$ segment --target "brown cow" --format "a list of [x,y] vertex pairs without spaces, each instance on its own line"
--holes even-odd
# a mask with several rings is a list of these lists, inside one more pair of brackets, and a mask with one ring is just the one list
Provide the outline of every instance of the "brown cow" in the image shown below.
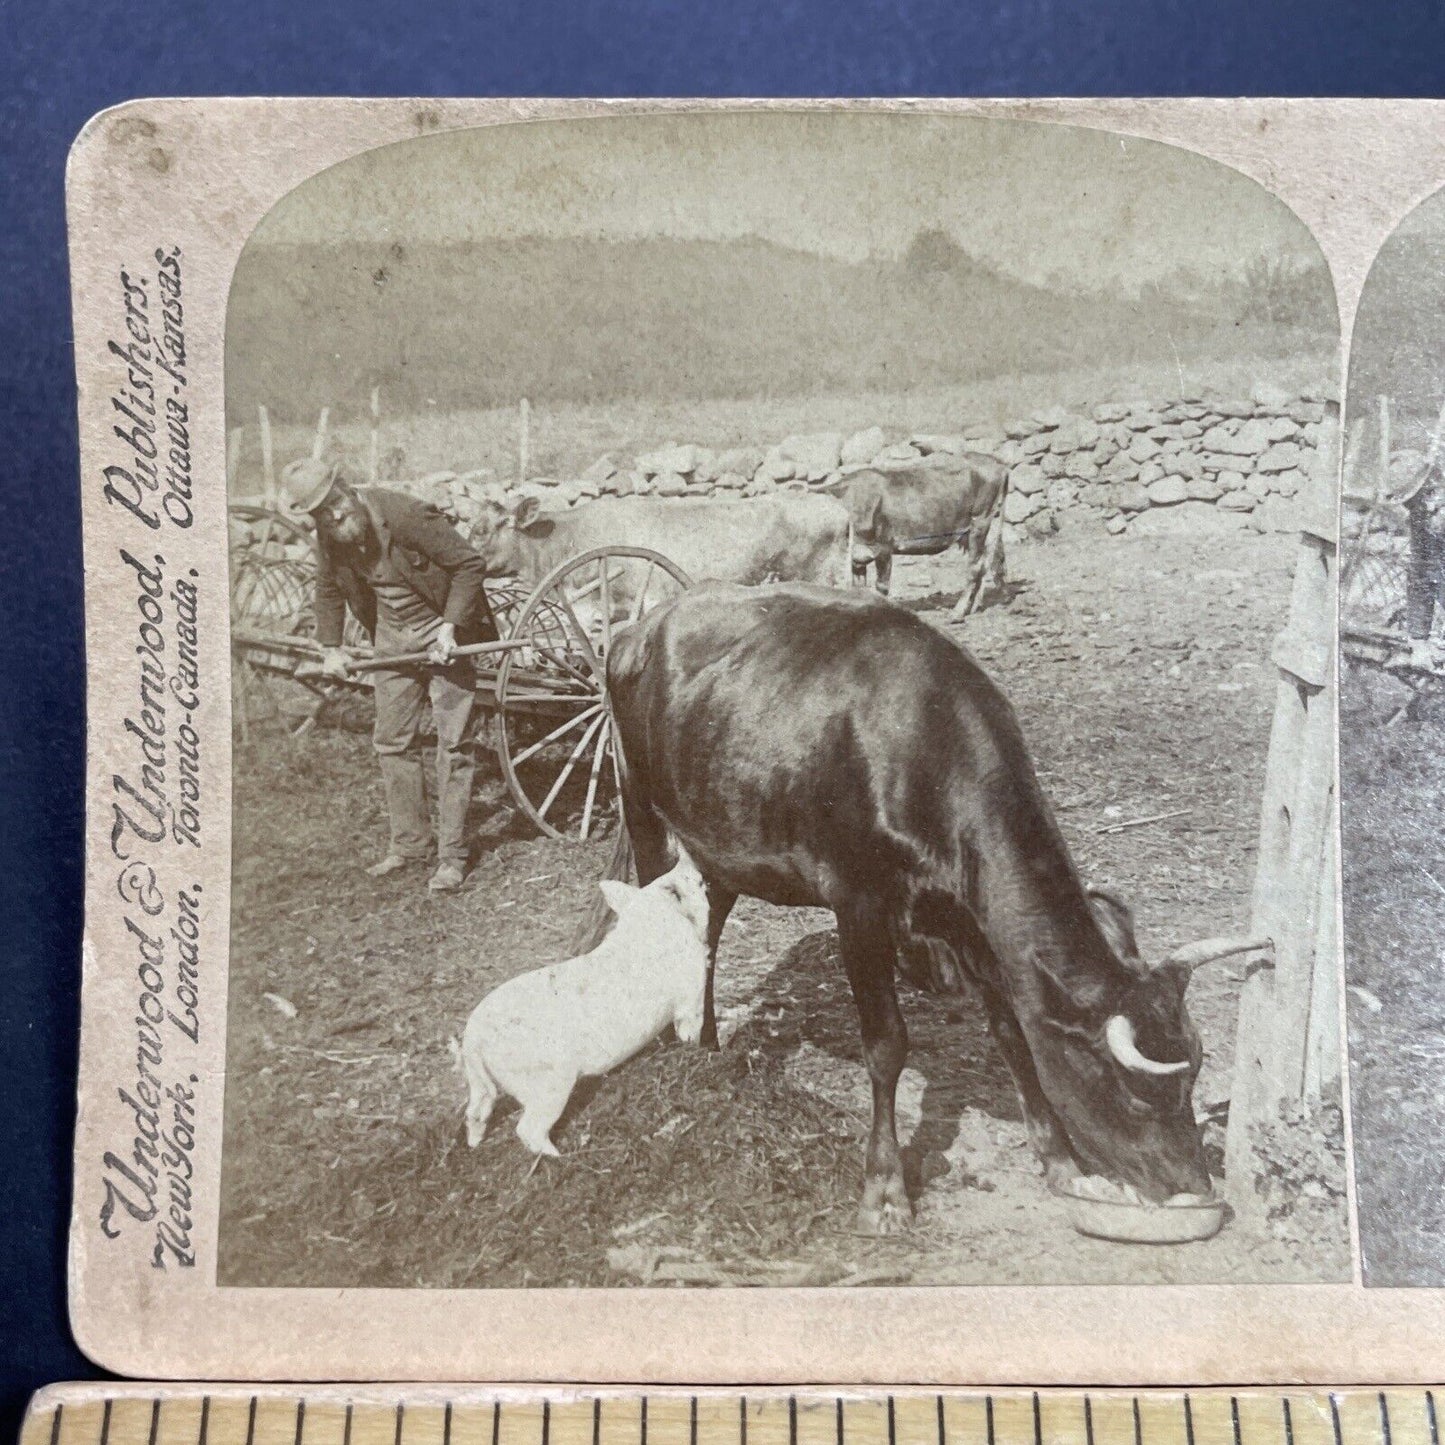
[[827,489],[847,505],[854,530],[852,565],[854,585],[866,585],[868,562],[875,562],[877,591],[889,594],[893,555],[938,555],[954,544],[967,547],[969,571],[952,616],[960,618],[1003,589],[1005,573],[1002,527],[1008,467],[981,452],[956,455],[938,455],[917,465],[887,470],[866,469],[852,473]]
[[[921,946],[958,980],[971,979],[1016,1082],[1035,1147],[1056,1188],[1082,1172],[1128,1184],[1154,1203],[1211,1192],[1210,1176],[1190,1097],[1203,1052],[1184,999],[1192,963],[1226,951],[1183,950],[1152,971],[1139,955],[1128,910],[1118,900],[1086,890],[1041,787],[1014,710],[969,652],[912,613],[865,594],[786,585],[748,589],[705,583],[665,603],[620,636],[607,657],[607,682],[619,746],[624,819],[609,874],[622,879],[633,864],[643,885],[668,872],[679,843],[696,864],[709,891],[708,947],[714,953],[737,896],[835,911],[842,964],[856,1004],[874,1106],[859,1229],[873,1235],[902,1227],[911,1215],[894,1125],[896,1084],[907,1057],[907,1035],[895,988],[895,966],[905,946]],[[717,1040],[709,985],[702,1038]]]

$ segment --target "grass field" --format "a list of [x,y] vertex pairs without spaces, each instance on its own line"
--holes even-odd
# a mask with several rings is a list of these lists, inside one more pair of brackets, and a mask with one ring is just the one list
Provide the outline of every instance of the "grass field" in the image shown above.
[[516,402],[623,404],[630,399],[919,393],[1003,375],[1028,375],[1081,366],[1169,365],[1175,360],[1256,352],[1273,356],[1331,345],[1338,324],[1328,277],[1318,263],[1299,272],[1289,299],[1260,295],[1224,273],[1099,291],[1024,282],[953,246],[930,258],[874,257],[851,262],[750,237],[721,241],[656,237],[623,241],[533,236],[456,244],[348,243],[249,246],[238,263],[228,307],[226,338],[227,397],[236,417],[266,404],[280,421],[305,422],[324,405],[358,406],[378,384],[398,411],[487,409]]

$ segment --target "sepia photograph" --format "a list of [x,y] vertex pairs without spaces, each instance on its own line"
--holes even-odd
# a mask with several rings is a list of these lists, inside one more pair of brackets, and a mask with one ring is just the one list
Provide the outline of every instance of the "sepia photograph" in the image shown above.
[[1441,935],[1445,925],[1445,860],[1437,810],[1445,791],[1441,752],[1445,737],[1445,643],[1440,606],[1445,575],[1445,345],[1445,196],[1437,192],[1412,211],[1382,246],[1363,288],[1354,327],[1347,392],[1341,551],[1341,655],[1340,741],[1345,965],[1351,1052],[1353,1138],[1362,1269],[1367,1286],[1437,1286],[1445,1284],[1445,1173],[1437,1145],[1445,1119],[1445,1001],[1441,988]]
[[362,153],[291,190],[248,238],[229,293],[225,345],[233,706],[232,895],[218,1283],[224,1286],[663,1286],[1331,1281],[1349,1279],[1334,917],[1332,670],[1299,658],[1332,655],[1337,319],[1328,268],[1303,223],[1251,179],[1184,149],[1026,119],[774,113],[620,117],[438,133]]

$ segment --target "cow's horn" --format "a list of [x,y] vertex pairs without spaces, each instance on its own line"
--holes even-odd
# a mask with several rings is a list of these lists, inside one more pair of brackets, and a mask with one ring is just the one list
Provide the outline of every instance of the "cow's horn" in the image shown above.
[[1105,1039],[1116,1060],[1124,1067],[1134,1071],[1156,1075],[1168,1075],[1188,1070],[1190,1066],[1189,1060],[1165,1063],[1150,1058],[1141,1053],[1136,1043],[1132,1021],[1125,1015],[1117,1014],[1110,1017],[1105,1030]]
[[1267,951],[1273,949],[1273,942],[1270,938],[1229,936],[1206,939],[1181,947],[1167,957],[1160,966],[1180,968],[1190,970],[1201,965],[1244,953]]

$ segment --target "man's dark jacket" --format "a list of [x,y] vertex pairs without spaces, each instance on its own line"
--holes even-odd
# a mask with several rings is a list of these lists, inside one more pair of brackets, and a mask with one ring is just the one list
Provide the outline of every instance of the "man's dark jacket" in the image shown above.
[[1406,505],[1409,524],[1409,567],[1407,579],[1407,635],[1412,639],[1424,639],[1430,637],[1435,610],[1445,579],[1445,511],[1436,511],[1440,506],[1439,489],[1445,484],[1438,476],[1430,479]]
[[[369,486],[355,492],[371,519],[384,556],[388,557],[400,576],[426,601],[443,621],[454,624],[458,645],[495,640],[497,631],[484,588],[485,564],[435,507],[399,492]],[[366,578],[363,563],[352,548],[333,543],[317,533],[318,564],[314,603],[317,641],[324,646],[335,647],[342,642],[345,607],[349,608],[371,637],[376,636],[377,596]]]

